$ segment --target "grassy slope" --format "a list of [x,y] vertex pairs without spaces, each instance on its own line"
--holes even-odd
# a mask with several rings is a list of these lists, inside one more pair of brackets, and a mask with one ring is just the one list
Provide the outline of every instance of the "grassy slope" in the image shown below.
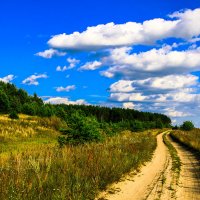
[[139,168],[141,164],[150,159],[153,152],[156,146],[156,137],[149,133],[133,133],[126,131],[114,137],[108,139],[103,143],[80,146],[74,147],[68,146],[62,149],[57,146],[56,140],[59,133],[54,128],[57,124],[56,119],[52,120],[29,117],[23,115],[19,121],[11,121],[5,116],[0,116],[0,199],[53,199],[72,199],[77,200],[82,199],[94,199],[99,190],[104,189],[108,184],[120,179],[123,174],[133,169]]

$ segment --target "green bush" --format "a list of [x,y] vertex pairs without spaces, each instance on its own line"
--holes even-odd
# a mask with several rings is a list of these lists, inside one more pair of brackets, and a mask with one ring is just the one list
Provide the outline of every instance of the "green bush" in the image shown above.
[[102,135],[100,131],[100,127],[98,122],[97,122],[96,118],[92,117],[86,117],[80,112],[76,112],[72,114],[69,121],[70,121],[69,128],[65,130],[62,130],[62,133],[66,136],[60,136],[58,139],[58,143],[62,146],[65,144],[70,144],[75,145],[82,144],[90,142],[98,142],[102,140],[103,139]]
[[19,117],[16,111],[12,111],[9,115],[9,118],[14,119],[19,119]]
[[186,121],[182,123],[184,124],[181,125],[181,129],[185,131],[190,131],[194,129],[195,128],[193,123],[190,121]]

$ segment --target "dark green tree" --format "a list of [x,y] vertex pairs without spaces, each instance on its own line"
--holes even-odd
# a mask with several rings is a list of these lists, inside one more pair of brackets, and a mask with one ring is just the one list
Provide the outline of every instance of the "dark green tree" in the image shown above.
[[156,126],[155,128],[162,129],[164,126],[161,120],[159,119],[157,120],[156,121],[155,127]]
[[18,92],[17,96],[18,96],[21,103],[22,104],[27,103],[29,100],[27,92],[22,89],[19,89]]
[[76,111],[76,112],[72,114],[70,122],[69,129],[66,130],[62,130],[62,132],[66,135],[64,136],[59,137],[58,141],[61,146],[64,144],[74,144],[72,145],[83,144],[89,142],[98,142],[102,140],[103,138],[100,132],[100,128],[99,124],[95,118],[93,117],[86,117],[83,115],[78,111]]
[[182,123],[184,124],[181,125],[181,129],[185,131],[189,131],[194,129],[195,128],[194,124],[190,121],[186,121]]
[[34,104],[32,103],[25,103],[22,107],[22,112],[25,114],[34,116],[35,114],[36,116],[36,108]]
[[20,100],[17,96],[13,96],[10,101],[10,109],[13,110],[14,110],[18,113],[20,113],[22,108]]
[[9,99],[5,92],[0,90],[0,112],[4,113],[8,113],[10,108],[10,104]]

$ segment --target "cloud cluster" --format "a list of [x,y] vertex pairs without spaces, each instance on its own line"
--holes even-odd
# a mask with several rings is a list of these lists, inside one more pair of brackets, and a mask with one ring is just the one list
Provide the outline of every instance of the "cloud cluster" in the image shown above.
[[67,63],[68,61],[69,65],[68,69],[74,69],[72,68],[76,67],[77,64],[79,64],[80,60],[78,60],[74,58],[67,58]]
[[109,65],[110,67],[106,70],[101,72],[102,75],[111,78],[120,76],[124,79],[132,79],[143,78],[148,76],[169,75],[167,74],[187,73],[191,71],[196,71],[200,69],[200,47],[193,49],[182,50],[182,51],[173,50],[171,46],[164,46],[158,50],[154,48],[148,51],[139,53],[130,53],[130,48],[125,47],[111,50],[109,56],[102,58],[103,65]]
[[68,85],[70,86],[62,87],[64,86],[56,87],[56,91],[59,92],[68,92],[72,90],[75,90],[76,88],[76,86],[74,85]]
[[38,79],[45,79],[49,77],[45,74],[35,74],[33,75],[32,75],[28,77],[21,82],[24,84],[31,85],[35,85],[35,86],[39,85]]
[[39,52],[34,55],[49,59],[53,57],[54,56],[65,56],[66,54],[66,52],[61,52],[55,49],[51,49],[53,48],[40,52]]
[[150,91],[154,90],[159,90],[160,93],[162,89],[163,90],[176,90],[184,88],[187,88],[191,86],[198,85],[198,81],[199,77],[194,75],[188,74],[186,75],[170,75],[162,77],[153,77],[145,79],[139,80],[120,80],[114,83],[110,86],[110,92],[123,92],[127,93],[128,92],[132,92],[136,90],[141,91],[147,90]]
[[[197,115],[200,110],[200,95],[198,91],[199,85],[199,77],[194,75],[188,74],[183,74],[177,75],[169,75],[162,77],[153,77],[145,79],[137,80],[120,80],[114,83],[110,87],[110,100],[116,102],[121,102],[123,108],[139,109],[134,105],[140,105],[139,108],[153,112],[161,112],[171,117],[177,121],[178,118],[191,117],[194,115]],[[191,110],[193,110],[193,114],[191,114]]]
[[71,34],[67,34],[65,33],[53,36],[48,42],[49,45],[54,48],[58,48],[70,50],[80,50],[87,51],[104,49],[120,47],[125,46],[130,46],[142,44],[143,45],[147,45],[152,44],[159,40],[167,38],[179,38],[187,40],[191,39],[200,35],[200,9],[198,8],[194,10],[186,10],[182,12],[176,12],[170,15],[168,19],[157,18],[145,21],[143,23],[129,22],[122,24],[116,24],[112,23],[97,25],[98,26],[88,27],[86,31],[80,32],[75,32]]
[[0,78],[0,81],[7,83],[8,83],[15,79],[15,76],[11,74],[9,75],[8,75],[4,77]]

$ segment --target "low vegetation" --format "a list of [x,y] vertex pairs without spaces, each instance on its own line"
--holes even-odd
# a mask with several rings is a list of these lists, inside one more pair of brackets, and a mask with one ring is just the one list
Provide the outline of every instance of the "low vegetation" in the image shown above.
[[[167,134],[166,132],[163,136],[163,140],[169,150],[170,155],[172,159],[172,167],[173,177],[173,181],[177,186],[179,178],[180,174],[181,166],[181,161],[178,155],[178,153],[174,146],[173,146],[167,138]],[[172,187],[171,189],[173,189]]]
[[172,131],[170,135],[175,139],[179,141],[181,143],[191,148],[200,152],[200,129],[194,128],[196,129],[194,129],[190,131],[184,131],[180,130]]
[[[12,120],[5,116],[0,116],[0,195],[0,199],[43,199],[41,200],[50,199],[70,199],[74,200],[85,199],[94,199],[99,190],[103,189],[110,183],[114,181],[119,180],[122,175],[132,169],[137,169],[145,162],[150,159],[156,146],[156,140],[154,135],[146,132],[140,133],[135,133],[128,131],[124,131],[112,137],[106,137],[104,141],[97,143],[92,142],[87,144],[74,146],[68,144],[62,148],[58,147],[57,138],[60,134],[56,129],[54,122],[59,119],[31,117],[20,115],[20,120]],[[66,124],[59,123],[66,129]]]

